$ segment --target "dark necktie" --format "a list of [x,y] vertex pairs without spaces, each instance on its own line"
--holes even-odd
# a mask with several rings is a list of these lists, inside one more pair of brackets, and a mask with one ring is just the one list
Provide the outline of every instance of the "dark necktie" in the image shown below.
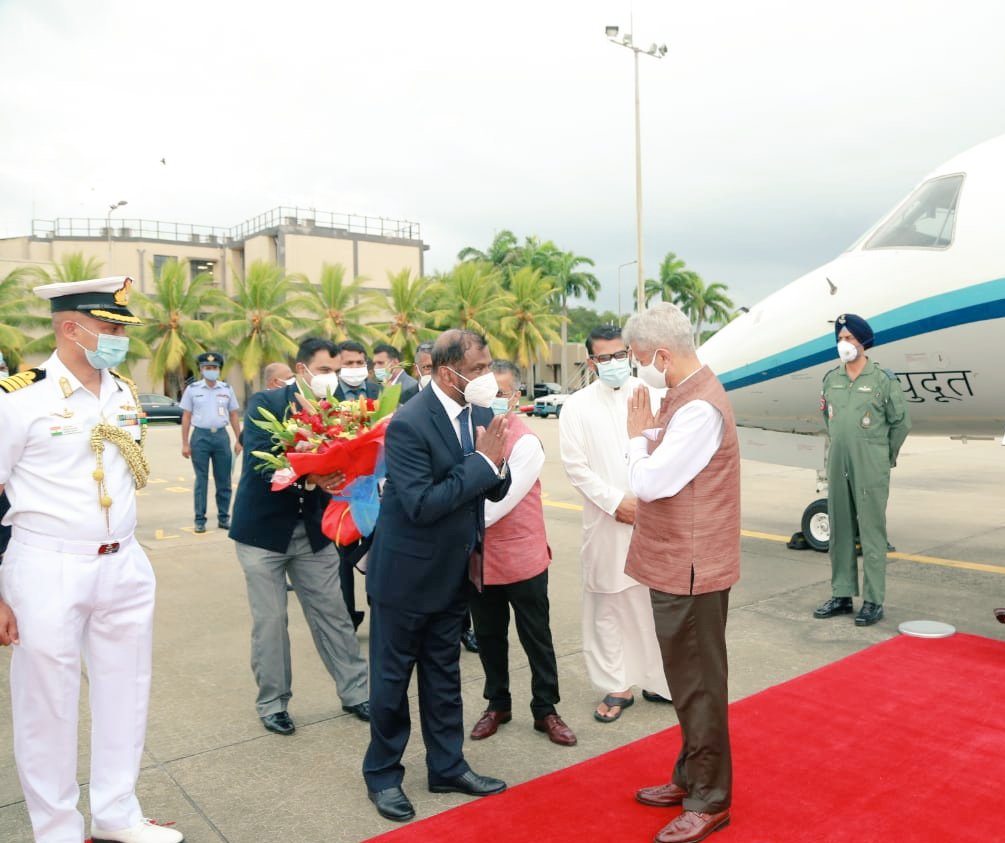
[[471,435],[469,422],[470,408],[466,406],[462,410],[458,416],[460,431],[460,440],[463,454],[466,456],[474,453],[474,447]]

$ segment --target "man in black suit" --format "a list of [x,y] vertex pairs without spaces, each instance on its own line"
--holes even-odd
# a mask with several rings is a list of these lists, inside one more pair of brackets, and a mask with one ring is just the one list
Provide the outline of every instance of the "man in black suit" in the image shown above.
[[395,384],[400,385],[401,389],[399,404],[403,404],[419,393],[418,381],[405,372],[401,364],[401,355],[398,349],[391,345],[385,343],[374,346],[372,358],[375,378],[380,385],[381,391],[385,388]]
[[[245,574],[252,619],[251,664],[259,689],[256,706],[265,729],[285,736],[294,733],[295,726],[287,711],[292,685],[289,638],[287,628],[287,576],[295,589],[320,657],[336,683],[343,710],[365,721],[369,719],[366,661],[361,656],[359,644],[339,589],[339,560],[331,541],[321,531],[322,516],[330,498],[329,493],[343,483],[341,475],[322,476],[310,475],[281,491],[271,492],[272,472],[257,471],[254,451],[271,451],[270,435],[251,421],[260,418],[259,408],[264,408],[280,419],[287,417],[299,386],[295,384],[256,393],[248,402],[244,432],[244,461],[229,532]],[[320,396],[335,388],[337,346],[326,339],[304,339],[298,350],[296,372]]]
[[430,790],[481,796],[505,790],[505,782],[473,773],[463,756],[463,722],[459,663],[461,623],[467,610],[469,579],[481,587],[481,542],[484,531],[484,501],[504,498],[510,484],[504,454],[509,418],[489,411],[496,388],[486,339],[476,333],[454,329],[443,333],[433,348],[432,385],[395,413],[386,432],[387,480],[367,569],[367,589],[372,601],[370,633],[371,687],[371,741],[362,764],[369,797],[381,815],[392,820],[411,820],[415,811],[401,787],[404,771],[401,761],[410,733],[408,689],[413,667],[418,666],[419,706]]

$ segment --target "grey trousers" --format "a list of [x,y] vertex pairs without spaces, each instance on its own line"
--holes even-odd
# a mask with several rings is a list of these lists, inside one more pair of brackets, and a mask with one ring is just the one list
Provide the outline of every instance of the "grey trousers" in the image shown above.
[[251,649],[251,665],[259,690],[256,706],[260,717],[286,710],[292,694],[292,673],[288,623],[286,579],[288,575],[298,597],[321,660],[334,680],[343,705],[355,705],[368,699],[368,665],[361,655],[359,644],[340,590],[338,554],[332,544],[314,553],[302,522],[295,529],[286,553],[279,553],[236,542],[236,552],[245,574],[252,620]]

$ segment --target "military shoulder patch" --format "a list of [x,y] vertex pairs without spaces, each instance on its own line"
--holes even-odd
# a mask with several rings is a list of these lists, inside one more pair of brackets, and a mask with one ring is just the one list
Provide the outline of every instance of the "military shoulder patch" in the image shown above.
[[114,369],[109,369],[109,373],[115,378],[124,382],[131,385],[134,384],[134,381]]
[[46,370],[39,368],[35,368],[14,374],[0,380],[0,390],[4,393],[11,393],[35,383],[39,382],[46,377]]

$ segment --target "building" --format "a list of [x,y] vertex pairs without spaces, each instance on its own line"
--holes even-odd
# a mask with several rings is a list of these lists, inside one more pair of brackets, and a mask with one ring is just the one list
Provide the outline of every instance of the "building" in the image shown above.
[[387,276],[408,268],[415,275],[423,275],[426,245],[422,242],[418,223],[407,221],[279,206],[231,228],[113,217],[111,211],[105,219],[59,218],[52,220],[32,220],[32,235],[0,239],[0,278],[17,267],[35,264],[47,268],[69,254],[79,253],[102,262],[104,275],[131,275],[143,293],[152,290],[152,280],[165,261],[175,259],[190,266],[192,276],[208,271],[224,292],[232,292],[234,274],[242,275],[256,259],[275,263],[290,274],[299,273],[314,281],[319,278],[323,264],[343,264],[348,282],[363,275],[372,289],[388,289]]

